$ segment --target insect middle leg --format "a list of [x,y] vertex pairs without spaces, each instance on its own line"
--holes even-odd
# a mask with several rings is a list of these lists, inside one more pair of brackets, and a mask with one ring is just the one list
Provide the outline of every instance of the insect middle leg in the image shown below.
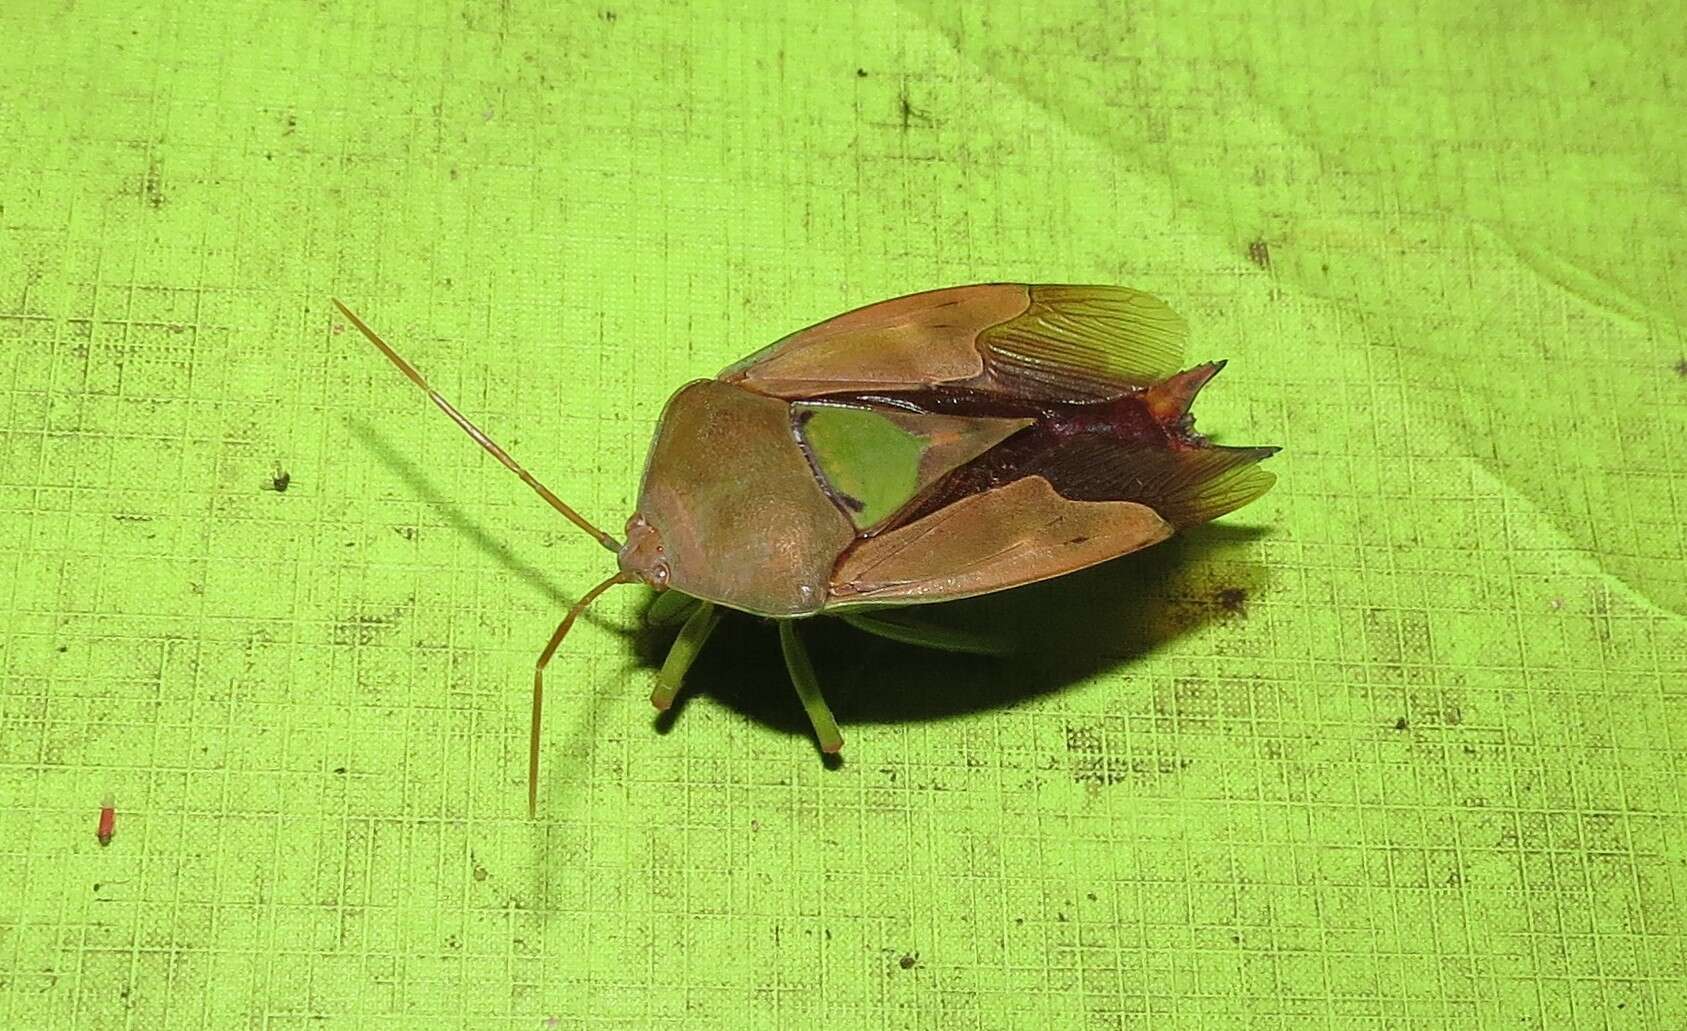
[[835,720],[824,699],[809,656],[796,632],[794,620],[780,620],[778,624],[782,649],[790,675],[802,705],[810,720],[823,752],[833,754],[840,752],[844,742]]

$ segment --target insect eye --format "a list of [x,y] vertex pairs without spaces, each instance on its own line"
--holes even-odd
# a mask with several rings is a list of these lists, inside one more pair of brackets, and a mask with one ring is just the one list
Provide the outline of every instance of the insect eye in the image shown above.
[[668,583],[670,576],[670,567],[666,560],[658,560],[653,566],[651,572],[652,579],[655,584],[664,586]]

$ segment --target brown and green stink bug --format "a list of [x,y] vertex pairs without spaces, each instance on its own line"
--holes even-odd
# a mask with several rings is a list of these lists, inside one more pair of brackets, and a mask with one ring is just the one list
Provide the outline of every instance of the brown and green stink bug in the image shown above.
[[1229,512],[1261,496],[1275,479],[1256,465],[1276,448],[1213,446],[1194,431],[1189,404],[1222,362],[1180,370],[1186,323],[1160,300],[1136,290],[1106,286],[984,284],[931,291],[873,304],[792,334],[709,378],[688,383],[670,399],[658,424],[624,545],[574,512],[428,386],[419,374],[345,306],[335,302],[350,321],[461,427],[565,516],[617,554],[619,571],[587,592],[564,617],[535,665],[528,804],[535,807],[543,670],[580,612],[610,586],[639,581],[658,591],[657,612],[687,619],[661,670],[651,701],[665,710],[724,607],[775,619],[789,672],[823,750],[837,753],[843,743],[796,630],[797,620],[826,613],[884,637],[958,651],[999,652],[994,641],[884,613],[884,609],[977,596],[1070,573],[1161,541],[1177,530]]

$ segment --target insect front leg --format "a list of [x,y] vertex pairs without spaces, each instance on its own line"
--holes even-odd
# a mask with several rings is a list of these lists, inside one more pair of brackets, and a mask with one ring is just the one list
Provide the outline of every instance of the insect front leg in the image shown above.
[[683,622],[694,612],[701,600],[671,589],[656,595],[645,614],[645,622],[649,627],[664,627]]
[[794,620],[782,620],[778,623],[782,650],[790,675],[802,705],[810,720],[823,753],[834,754],[842,750],[843,739],[832,714],[824,699],[809,656],[796,632]]
[[685,623],[669,652],[658,675],[658,683],[651,696],[652,705],[659,710],[667,710],[672,704],[687,672],[700,652],[703,645],[718,623],[722,614],[719,607],[707,601],[700,601]]

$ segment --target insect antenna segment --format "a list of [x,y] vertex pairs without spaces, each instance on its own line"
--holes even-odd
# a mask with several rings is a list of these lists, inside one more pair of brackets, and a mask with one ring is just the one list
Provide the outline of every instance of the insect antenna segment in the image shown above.
[[[346,318],[411,381],[428,395],[435,404],[472,438],[501,463],[515,473],[557,511],[596,539],[609,551],[619,553],[621,543],[588,521],[560,499],[428,384],[424,377],[342,302],[333,298],[333,303]],[[535,665],[532,715],[530,728],[529,781],[529,815],[536,813],[540,728],[543,694],[543,672],[581,612],[610,587],[636,580],[632,573],[619,572],[590,589],[570,609],[556,629]],[[102,828],[106,826],[107,817],[102,817]]]
[[543,703],[543,672],[579,615],[606,590],[616,585],[633,582],[635,578],[627,572],[619,572],[586,592],[564,616],[536,663],[530,729],[529,780],[529,816],[536,815],[541,716]]
[[333,298],[333,303],[348,320],[408,378],[428,395],[433,402],[474,440],[526,483],[558,512],[599,541],[605,548],[618,553],[621,545],[615,538],[595,526],[565,503],[523,467],[428,384],[424,377],[342,302]]

